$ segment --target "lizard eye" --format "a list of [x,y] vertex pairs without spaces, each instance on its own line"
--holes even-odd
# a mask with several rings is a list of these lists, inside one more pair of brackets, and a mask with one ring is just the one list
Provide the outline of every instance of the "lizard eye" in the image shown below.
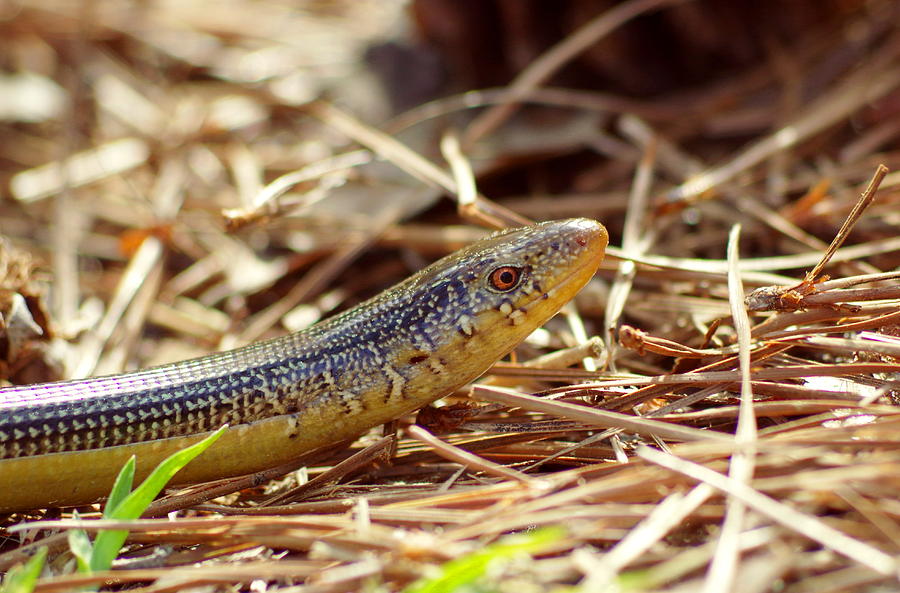
[[522,278],[522,268],[511,266],[502,266],[495,269],[489,274],[488,279],[490,288],[502,292],[507,292],[515,288],[520,282]]

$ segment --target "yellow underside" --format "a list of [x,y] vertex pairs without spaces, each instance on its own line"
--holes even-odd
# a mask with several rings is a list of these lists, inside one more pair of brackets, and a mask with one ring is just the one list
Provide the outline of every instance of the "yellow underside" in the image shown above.
[[[204,435],[188,436],[99,449],[0,460],[0,512],[79,504],[94,501],[107,495],[119,470],[132,455],[136,455],[137,467],[135,486],[165,457],[200,440]],[[330,414],[327,419],[313,412],[304,413],[301,417],[280,416],[227,429],[220,439],[176,475],[171,484],[187,484],[246,474],[286,463],[304,453],[328,444],[354,437],[368,425],[378,425],[378,420],[370,421],[368,410],[351,416]],[[379,416],[388,411],[381,408]]]

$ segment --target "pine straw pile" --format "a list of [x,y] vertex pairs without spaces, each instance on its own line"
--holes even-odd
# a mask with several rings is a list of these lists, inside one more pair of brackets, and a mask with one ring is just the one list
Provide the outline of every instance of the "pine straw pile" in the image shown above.
[[[134,590],[371,591],[880,591],[900,588],[900,288],[900,175],[879,169],[900,170],[900,20],[895,2],[714,3],[631,0],[608,8],[577,0],[558,4],[558,19],[524,3],[415,2],[417,34],[438,50],[396,45],[402,8],[387,2],[278,3],[237,0],[226,4],[38,1],[0,6],[0,119],[0,273],[5,380],[20,383],[105,373],[181,359],[298,329],[381,291],[433,259],[485,234],[485,227],[569,216],[597,217],[609,227],[613,244],[601,271],[574,304],[475,384],[408,419],[262,475],[170,491],[137,522],[113,571],[77,576],[63,529],[72,525],[72,509],[19,513],[4,519],[0,571],[47,545],[52,553],[36,591],[63,591],[87,584]],[[422,73],[444,72],[442,98],[388,119],[392,98],[373,80],[373,70],[391,65],[387,86],[437,88]],[[477,60],[461,75],[467,51],[502,39],[506,45]],[[498,88],[462,95],[467,80]],[[34,520],[52,521],[22,532],[13,526]],[[78,509],[82,518],[97,519],[97,506]]]

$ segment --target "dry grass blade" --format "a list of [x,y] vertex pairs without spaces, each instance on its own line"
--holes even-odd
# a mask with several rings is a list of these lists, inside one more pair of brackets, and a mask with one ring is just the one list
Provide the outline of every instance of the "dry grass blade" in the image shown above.
[[712,495],[713,489],[704,483],[691,490],[687,495],[675,493],[663,499],[643,521],[637,525],[613,548],[596,560],[583,584],[586,590],[600,590],[610,586],[624,568],[639,558],[671,530],[682,522]]
[[[730,231],[728,247],[728,260],[730,265],[728,277],[729,298],[734,326],[739,346],[738,356],[741,379],[740,392],[740,404],[735,441],[737,449],[732,455],[729,468],[729,478],[745,485],[751,480],[756,466],[757,425],[753,404],[753,391],[751,379],[750,334],[749,318],[742,304],[744,291],[738,268],[740,228],[738,224]],[[724,584],[727,589],[733,587],[738,563],[739,536],[745,525],[747,511],[744,502],[731,496],[727,502],[725,518],[715,552],[704,583],[704,591],[711,592],[718,590]]]
[[465,142],[469,144],[477,141],[502,123],[515,109],[514,101],[518,100],[520,96],[527,93],[547,79],[557,70],[579,53],[583,52],[600,38],[632,19],[644,13],[658,10],[667,5],[685,0],[631,0],[597,17],[535,61],[509,85],[510,95],[507,101],[488,111],[472,122],[466,132]]
[[429,445],[441,456],[464,465],[471,470],[480,471],[503,478],[510,479],[528,485],[534,485],[536,481],[526,475],[498,464],[490,462],[468,452],[443,442],[427,431],[418,426],[411,426],[406,430],[410,436]]
[[844,555],[881,574],[900,579],[900,568],[892,556],[865,544],[827,525],[814,517],[799,512],[786,505],[766,496],[738,481],[693,463],[685,461],[647,447],[638,451],[638,456],[706,483],[715,488],[724,492],[788,529],[794,530],[838,553]]
[[[628,257],[644,253],[653,239],[654,234],[652,228],[647,228],[647,207],[653,172],[656,149],[655,143],[651,142],[639,165],[636,170],[623,230],[622,247],[623,253]],[[620,262],[616,277],[611,287],[604,320],[606,329],[606,335],[610,350],[614,353],[613,329],[618,325],[628,297],[630,293],[635,273],[635,262],[630,259],[624,259]],[[614,373],[616,369],[615,356],[611,355],[608,360],[610,368]]]
[[603,428],[621,428],[641,434],[652,435],[684,441],[701,440],[709,440],[731,442],[731,437],[715,432],[697,430],[677,425],[673,425],[623,414],[539,398],[510,390],[476,385],[475,394],[479,399],[568,418]]
[[728,163],[716,168],[702,173],[670,192],[669,200],[681,200],[695,197],[732,178],[741,172],[757,164],[777,151],[789,148],[813,134],[844,119],[863,104],[888,94],[900,84],[900,73],[894,68],[884,69],[894,58],[900,46],[893,44],[879,60],[869,65],[870,70],[859,71],[855,77],[845,82],[804,111],[801,117],[747,148]]

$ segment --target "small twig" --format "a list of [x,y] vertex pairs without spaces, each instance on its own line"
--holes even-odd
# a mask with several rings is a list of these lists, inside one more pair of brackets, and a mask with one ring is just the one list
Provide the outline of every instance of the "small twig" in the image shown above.
[[[826,251],[816,265],[809,271],[801,282],[795,285],[783,286],[768,286],[759,288],[751,292],[745,299],[746,308],[751,311],[794,311],[807,308],[811,303],[808,297],[820,293],[817,284],[829,280],[827,276],[819,277],[821,272],[844,242],[855,224],[874,199],[879,186],[889,170],[883,164],[878,166],[872,179]],[[833,304],[832,307],[839,307],[843,310],[858,311],[854,306]]]
[[[299,456],[295,459],[285,464],[258,472],[234,478],[205,483],[173,495],[162,498],[152,503],[144,513],[142,517],[157,517],[166,515],[171,512],[192,506],[245,489],[257,487],[330,455],[333,448],[326,448],[313,451]],[[336,445],[334,449],[350,444],[345,442]]]
[[373,461],[380,457],[386,457],[392,444],[395,440],[393,436],[384,436],[364,449],[337,464],[308,482],[269,498],[261,504],[267,507],[296,501],[307,495],[337,482],[346,476],[354,473],[369,465]]
[[501,229],[507,227],[509,218],[496,215],[496,205],[484,198],[479,198],[475,177],[470,161],[464,155],[457,136],[452,133],[448,133],[443,136],[440,145],[441,151],[450,166],[457,187],[456,198],[458,212],[461,218],[495,229]]
[[736,346],[724,348],[708,349],[696,349],[674,341],[655,336],[631,326],[621,326],[619,330],[619,344],[624,348],[635,351],[640,355],[650,352],[665,356],[683,358],[701,358],[711,356],[727,354],[733,354],[738,350]]
[[866,188],[846,219],[820,262],[805,277],[804,282],[814,283],[825,266],[837,250],[843,244],[853,227],[865,211],[875,199],[877,190],[889,170],[885,165],[880,164]]

